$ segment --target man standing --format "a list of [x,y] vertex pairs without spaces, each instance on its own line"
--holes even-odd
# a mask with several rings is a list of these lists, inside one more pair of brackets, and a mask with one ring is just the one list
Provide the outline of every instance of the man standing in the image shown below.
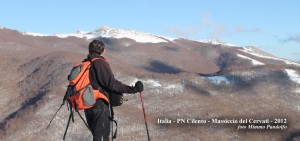
[[[136,82],[134,87],[126,85],[115,79],[115,78],[109,65],[106,60],[103,56],[105,52],[105,46],[103,42],[99,40],[93,40],[89,45],[89,54],[86,60],[90,61],[95,58],[100,58],[92,61],[92,66],[90,72],[90,81],[93,89],[97,89],[101,88],[105,90],[106,92],[111,93],[135,93],[143,91],[143,84],[140,80]],[[110,132],[110,115],[108,101],[101,99],[97,99],[93,107],[85,110],[86,119],[89,126],[93,135],[93,141],[108,141]]]

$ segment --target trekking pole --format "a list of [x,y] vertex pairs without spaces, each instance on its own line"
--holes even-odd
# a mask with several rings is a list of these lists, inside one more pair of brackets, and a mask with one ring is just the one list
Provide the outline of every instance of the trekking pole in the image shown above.
[[58,110],[57,110],[55,114],[50,121],[46,129],[48,129],[50,126],[53,120],[56,116],[57,114],[60,110],[64,104],[65,102],[63,100],[63,102],[60,106]]
[[147,133],[148,141],[150,141],[150,138],[147,124],[147,120],[145,110],[144,103],[142,95],[142,92],[140,92],[140,95],[142,106],[144,116],[144,120],[146,128]]

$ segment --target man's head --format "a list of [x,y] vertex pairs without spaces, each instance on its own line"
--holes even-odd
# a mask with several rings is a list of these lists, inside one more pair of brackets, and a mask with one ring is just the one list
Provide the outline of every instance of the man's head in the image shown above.
[[91,54],[92,53],[96,53],[100,55],[104,52],[105,46],[103,42],[99,40],[95,40],[97,39],[93,40],[94,41],[90,42],[89,47],[89,53]]

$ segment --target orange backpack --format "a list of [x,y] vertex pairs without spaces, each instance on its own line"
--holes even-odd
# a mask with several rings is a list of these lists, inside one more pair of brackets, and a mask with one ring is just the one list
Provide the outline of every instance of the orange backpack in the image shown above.
[[117,134],[117,123],[114,119],[113,105],[114,106],[119,106],[123,104],[123,94],[111,94],[109,99],[112,99],[112,103],[108,98],[109,96],[103,93],[107,93],[100,87],[95,90],[92,86],[89,78],[91,63],[96,60],[101,58],[95,58],[90,61],[84,61],[74,66],[68,76],[69,84],[67,88],[67,90],[63,99],[63,102],[50,121],[47,127],[47,129],[49,128],[54,118],[58,112],[67,101],[68,108],[70,112],[69,118],[68,121],[63,138],[64,141],[65,139],[71,119],[74,123],[74,118],[73,111],[77,112],[79,116],[84,123],[87,127],[90,131],[90,129],[87,123],[83,118],[78,110],[82,110],[90,108],[95,104],[96,100],[100,98],[105,100],[106,101],[110,104],[110,109],[111,115],[110,120],[115,123],[116,127],[115,131],[112,137],[115,139]]
[[109,103],[109,101],[108,97],[97,89],[96,90],[92,88],[89,77],[89,73],[91,65],[91,62],[96,60],[100,58],[94,58],[93,60],[89,61],[85,61],[75,65],[68,76],[69,83],[66,95],[72,107],[76,110],[81,110],[90,108],[95,104],[96,100],[100,98],[103,99]]

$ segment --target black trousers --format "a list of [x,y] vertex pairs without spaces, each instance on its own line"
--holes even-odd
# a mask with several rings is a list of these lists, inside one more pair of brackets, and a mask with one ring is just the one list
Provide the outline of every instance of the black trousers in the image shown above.
[[93,141],[109,141],[110,129],[110,119],[109,121],[110,116],[109,107],[107,103],[103,100],[102,99],[98,99],[93,107],[88,109],[84,109],[87,122],[91,130],[93,137]]

